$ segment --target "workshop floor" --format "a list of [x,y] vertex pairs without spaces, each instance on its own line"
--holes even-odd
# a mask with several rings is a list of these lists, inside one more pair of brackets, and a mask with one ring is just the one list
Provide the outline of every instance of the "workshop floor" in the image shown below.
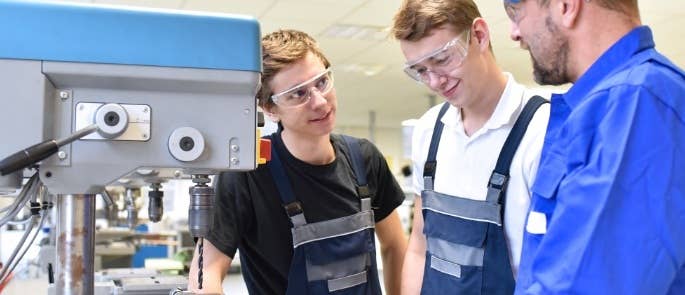
[[[47,295],[48,283],[47,277],[43,278],[27,279],[12,279],[5,289],[0,292],[3,295]],[[247,289],[240,274],[231,274],[225,278],[223,284],[224,294],[241,295],[248,295]],[[382,280],[383,278],[382,273],[379,273],[382,286]]]
[[[46,278],[28,279],[12,279],[5,289],[0,292],[3,295],[43,295],[47,294],[48,284],[47,276]],[[242,278],[239,274],[233,274],[225,278],[223,285],[225,294],[229,294],[242,295],[248,295],[247,290]]]

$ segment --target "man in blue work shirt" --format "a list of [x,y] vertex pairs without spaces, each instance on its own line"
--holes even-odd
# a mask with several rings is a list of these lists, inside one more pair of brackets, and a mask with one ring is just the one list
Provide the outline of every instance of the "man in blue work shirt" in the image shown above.
[[550,120],[527,223],[516,293],[521,294],[685,294],[685,170],[682,166],[685,162],[685,73],[656,51],[651,30],[641,24],[636,0],[505,0],[504,5],[512,22],[511,37],[531,53],[534,66],[534,74],[538,83],[557,85],[572,81],[573,87],[564,95],[553,96]]

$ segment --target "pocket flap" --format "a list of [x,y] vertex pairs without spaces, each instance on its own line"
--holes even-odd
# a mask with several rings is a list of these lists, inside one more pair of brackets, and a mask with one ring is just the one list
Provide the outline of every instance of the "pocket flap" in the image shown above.
[[426,240],[427,244],[426,244],[428,252],[437,257],[443,258],[448,261],[461,265],[476,266],[483,266],[484,256],[484,248],[478,248],[470,247],[465,245],[452,243],[444,240],[428,237]]
[[445,240],[456,244],[460,244],[476,248],[482,248],[486,239],[489,223],[485,222],[470,220],[456,217],[438,213],[428,210],[423,210],[424,226],[423,232],[427,238],[435,238]]
[[324,265],[366,253],[370,253],[375,251],[374,231],[371,229],[366,229],[348,235],[323,239],[318,241],[305,244],[301,246],[304,249],[307,260],[314,265]]
[[563,163],[563,162],[553,155],[549,155],[546,161],[540,164],[536,179],[532,189],[533,193],[546,199],[550,199],[553,198],[562,180],[566,174],[566,168]]

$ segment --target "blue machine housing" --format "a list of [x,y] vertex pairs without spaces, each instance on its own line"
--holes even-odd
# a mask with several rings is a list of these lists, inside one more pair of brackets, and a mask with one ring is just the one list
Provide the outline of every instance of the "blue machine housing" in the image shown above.
[[195,68],[261,72],[260,25],[254,18],[224,14],[178,12],[170,10],[125,8],[106,6],[10,0],[0,2],[0,59],[19,59],[53,61]]

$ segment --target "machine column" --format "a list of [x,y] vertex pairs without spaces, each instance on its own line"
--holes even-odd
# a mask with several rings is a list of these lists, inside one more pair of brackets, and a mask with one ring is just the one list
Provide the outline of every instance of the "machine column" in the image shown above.
[[80,194],[76,195],[57,195],[57,208],[58,220],[57,224],[56,261],[56,272],[55,289],[57,295],[68,294],[73,295],[92,294],[94,287],[94,246],[95,214],[95,194]]

